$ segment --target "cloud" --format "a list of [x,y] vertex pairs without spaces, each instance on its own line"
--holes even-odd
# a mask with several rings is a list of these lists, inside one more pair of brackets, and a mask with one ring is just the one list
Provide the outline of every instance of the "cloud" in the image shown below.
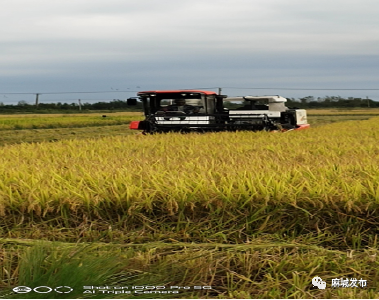
[[42,0],[3,0],[5,9],[0,12],[0,90],[18,89],[43,90],[56,88],[79,89],[95,89],[100,86],[156,86],[177,87],[247,85],[251,84],[270,86],[276,85],[297,86],[313,85],[372,86],[378,79],[379,28],[377,18],[379,7],[375,0],[327,0],[290,0],[286,1],[278,0],[181,0],[107,0],[46,1]]

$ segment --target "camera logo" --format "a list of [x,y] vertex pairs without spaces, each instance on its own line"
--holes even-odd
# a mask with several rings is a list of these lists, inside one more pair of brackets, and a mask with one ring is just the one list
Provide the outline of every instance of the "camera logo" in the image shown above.
[[33,289],[29,287],[25,286],[19,286],[14,288],[13,287],[13,291],[17,293],[28,293],[32,291],[37,292],[35,293],[45,294],[54,291],[58,293],[69,293],[73,291],[73,288],[72,288],[68,286],[59,286],[53,289],[53,288],[46,286],[40,286],[36,287]]
[[326,287],[326,282],[321,279],[321,278],[317,276],[312,279],[312,283],[314,287],[318,287],[320,289],[325,289]]
[[28,293],[28,292],[32,291],[32,289],[26,286],[19,286],[14,288],[13,287],[13,291],[17,293]]

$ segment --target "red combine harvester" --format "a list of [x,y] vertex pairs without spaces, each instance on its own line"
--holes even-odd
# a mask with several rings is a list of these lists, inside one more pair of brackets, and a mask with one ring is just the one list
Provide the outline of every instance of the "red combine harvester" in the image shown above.
[[[256,96],[234,97],[229,98],[225,95],[220,95],[215,92],[210,91],[192,90],[167,90],[165,91],[144,91],[137,94],[138,98],[142,101],[145,115],[145,120],[141,121],[132,121],[130,125],[130,129],[143,130],[143,133],[160,133],[172,131],[184,132],[231,131],[243,130],[256,131],[283,131],[304,129],[310,126],[307,121],[307,115],[305,109],[291,109],[284,106],[287,99],[279,96]],[[225,101],[243,102],[243,106],[235,109],[229,109],[224,107]],[[137,98],[128,98],[128,104],[133,105],[137,104]]]

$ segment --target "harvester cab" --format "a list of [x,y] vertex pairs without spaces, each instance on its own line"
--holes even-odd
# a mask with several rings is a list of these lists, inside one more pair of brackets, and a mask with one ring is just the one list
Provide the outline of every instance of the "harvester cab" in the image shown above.
[[[194,90],[170,90],[168,91],[153,91],[139,92],[137,95],[143,104],[144,109],[145,121],[132,121],[129,128],[141,130],[145,133],[176,131],[184,132],[195,131],[205,132],[206,131],[225,131],[248,130],[254,131],[265,130],[267,131],[301,129],[309,127],[307,123],[305,110],[293,109],[288,109],[285,105],[286,99],[279,96],[262,96],[258,97],[254,96],[236,97],[229,98],[224,95],[219,95],[215,92]],[[243,101],[245,105],[242,108],[230,109],[225,108],[224,103],[227,101],[235,101],[239,102]]]

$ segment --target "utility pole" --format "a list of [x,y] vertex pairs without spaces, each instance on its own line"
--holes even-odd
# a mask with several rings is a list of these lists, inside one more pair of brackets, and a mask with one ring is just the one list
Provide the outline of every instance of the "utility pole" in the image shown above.
[[368,109],[369,107],[370,109],[370,104],[368,96],[366,96]]
[[78,99],[79,107],[79,111],[81,111],[82,110],[81,105],[81,99]]
[[39,101],[39,95],[41,94],[37,93],[36,94],[35,106],[38,107]]

